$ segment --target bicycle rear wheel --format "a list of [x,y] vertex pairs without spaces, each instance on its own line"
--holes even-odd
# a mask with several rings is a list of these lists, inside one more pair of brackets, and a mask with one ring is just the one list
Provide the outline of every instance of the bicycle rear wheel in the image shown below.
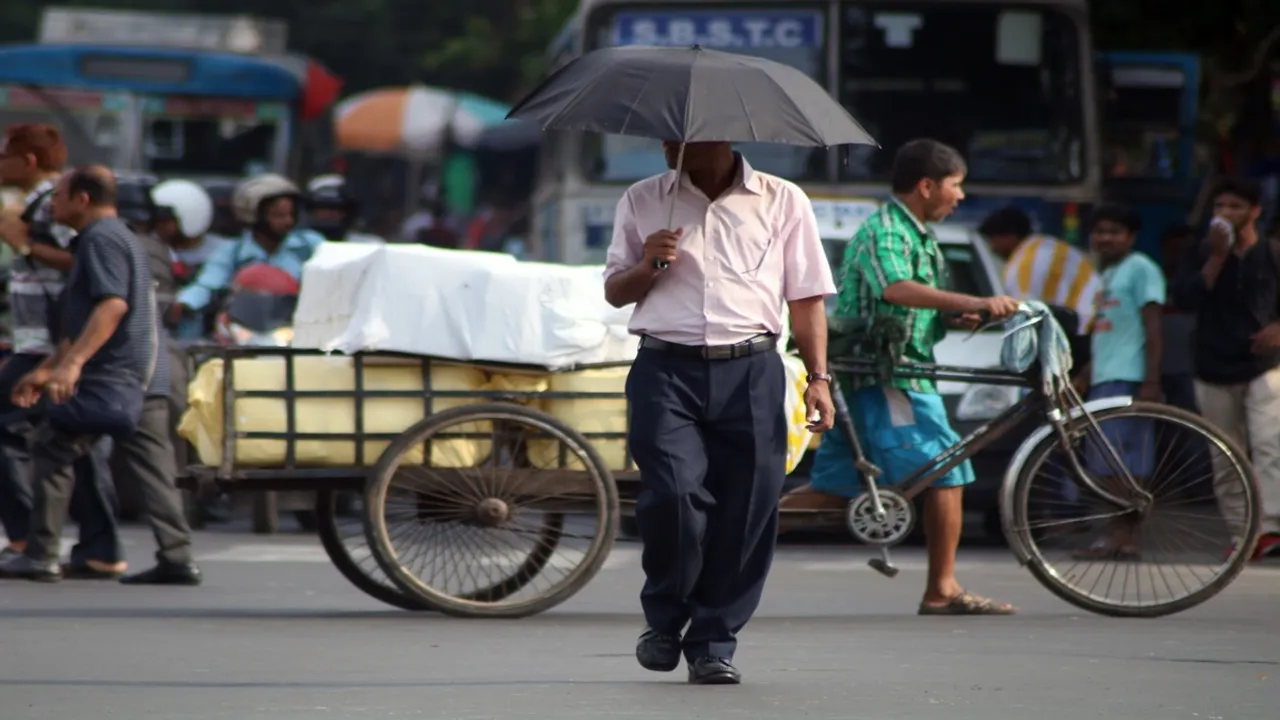
[[[1155,617],[1181,612],[1209,600],[1233,581],[1244,568],[1257,541],[1261,516],[1260,500],[1247,456],[1233,441],[1197,415],[1159,404],[1137,403],[1092,413],[1097,426],[1084,417],[1072,421],[1067,428],[1071,447],[1064,447],[1057,433],[1050,433],[1032,450],[1011,494],[1009,541],[1026,549],[1032,575],[1055,595],[1082,609],[1110,616]],[[1136,510],[1105,498],[1103,492],[1127,501],[1138,496],[1134,484],[1151,497],[1146,509]],[[1087,472],[1092,484],[1079,476],[1077,467]],[[1189,580],[1180,570],[1191,570]]]

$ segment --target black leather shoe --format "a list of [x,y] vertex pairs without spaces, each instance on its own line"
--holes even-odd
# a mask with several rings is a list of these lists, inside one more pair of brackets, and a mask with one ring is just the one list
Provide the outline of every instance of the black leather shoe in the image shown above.
[[0,564],[0,578],[11,579],[23,579],[40,582],[56,582],[62,579],[61,569],[57,562],[45,562],[34,559],[24,554],[17,554]]
[[678,636],[661,633],[651,628],[646,628],[639,637],[636,647],[636,658],[640,665],[647,670],[658,672],[671,672],[678,667],[681,657],[681,641]]
[[194,563],[180,564],[162,563],[148,570],[121,578],[120,583],[128,585],[156,585],[199,586],[202,581],[202,573]]
[[741,674],[728,660],[712,657],[698,657],[688,664],[689,683],[699,685],[735,685],[741,683]]

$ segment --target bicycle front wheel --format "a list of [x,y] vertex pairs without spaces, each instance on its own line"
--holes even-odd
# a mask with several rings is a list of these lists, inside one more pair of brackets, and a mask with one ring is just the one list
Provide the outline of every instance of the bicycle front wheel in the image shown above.
[[1030,570],[1041,584],[1065,601],[1089,611],[1110,616],[1155,617],[1181,612],[1207,601],[1232,582],[1244,568],[1257,541],[1261,515],[1259,495],[1247,456],[1234,441],[1194,414],[1159,404],[1135,403],[1129,406],[1099,411],[1068,423],[1066,447],[1057,433],[1050,433],[1033,449],[1013,489],[1009,540],[1028,550]]

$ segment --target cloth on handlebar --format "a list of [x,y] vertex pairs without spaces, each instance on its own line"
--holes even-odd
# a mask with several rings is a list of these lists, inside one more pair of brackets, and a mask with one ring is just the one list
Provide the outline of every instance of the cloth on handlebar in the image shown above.
[[1052,394],[1068,381],[1072,365],[1072,354],[1070,342],[1061,326],[1057,323],[1047,305],[1038,301],[1028,301],[1021,304],[1020,310],[1004,323],[1007,334],[1002,345],[1001,360],[1005,370],[1016,373],[1025,373],[1038,361],[1047,393]]
[[878,316],[871,318],[849,318],[831,317],[828,321],[828,356],[834,358],[860,358],[873,360],[878,381],[886,384],[893,378],[895,363],[903,354],[908,336],[906,324],[901,318],[889,316]]

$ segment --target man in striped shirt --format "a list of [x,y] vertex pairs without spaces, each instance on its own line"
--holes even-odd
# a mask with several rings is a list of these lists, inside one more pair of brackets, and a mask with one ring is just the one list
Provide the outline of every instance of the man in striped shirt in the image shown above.
[[1050,305],[1067,308],[1077,313],[1080,322],[1078,333],[1085,336],[1096,313],[1095,299],[1102,289],[1101,279],[1088,255],[1067,243],[1045,235],[1033,235],[1031,219],[1025,212],[1015,206],[1007,206],[993,213],[982,222],[978,230],[988,241],[992,250],[1006,262],[1003,272],[1004,293],[1019,300],[1038,300]]
[[[73,267],[72,239],[76,232],[52,219],[52,193],[68,153],[60,133],[52,125],[32,124],[6,127],[3,149],[0,153],[0,181],[26,192],[23,204],[0,212],[0,238],[16,255],[9,279],[9,298],[12,315],[13,353],[0,368],[0,521],[10,542],[0,548],[0,563],[23,551],[26,545],[33,494],[32,481],[32,459],[26,435],[38,421],[38,412],[14,406],[10,399],[15,384],[47,358],[55,350],[52,335],[57,326],[55,304],[63,289],[66,273]],[[83,530],[81,541],[72,551],[73,564],[106,572],[122,572],[124,565],[112,518],[112,528]],[[110,444],[104,440],[76,462],[76,473],[89,485],[113,499],[114,491],[108,463]]]

